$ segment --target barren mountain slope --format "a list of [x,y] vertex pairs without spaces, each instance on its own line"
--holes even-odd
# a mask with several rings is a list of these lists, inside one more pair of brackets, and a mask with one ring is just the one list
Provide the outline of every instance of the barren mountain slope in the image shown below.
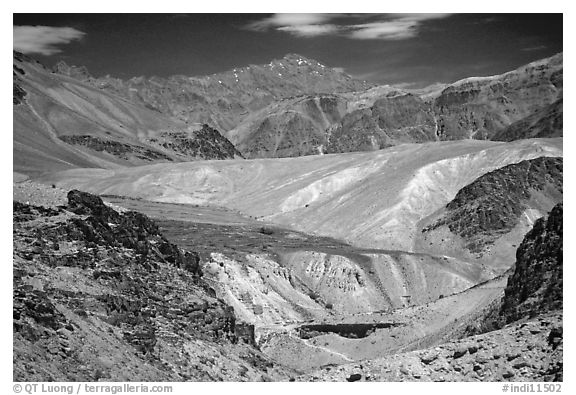
[[384,97],[376,101],[370,108],[360,109],[346,115],[341,122],[330,130],[329,141],[326,151],[330,153],[378,150],[379,149],[404,143],[417,142],[425,142],[438,140],[438,126],[431,106],[420,98],[412,94],[396,94],[389,97]]
[[431,87],[431,91],[423,90],[389,98],[383,97],[370,107],[353,111],[345,115],[340,123],[332,128],[327,152],[343,152],[372,150],[408,142],[424,142],[437,140],[482,139],[493,139],[505,141],[534,137],[553,137],[562,136],[562,82],[563,78],[562,53],[549,58],[540,60],[501,75],[469,78],[441,87]]
[[326,66],[317,61],[295,54],[289,54],[281,59],[274,60],[264,65],[251,65],[212,75],[199,77],[175,76],[167,78],[151,77],[136,77],[125,81],[120,79],[110,77],[94,78],[78,72],[78,68],[71,68],[61,65],[57,68],[58,72],[76,76],[96,87],[149,107],[188,123],[206,123],[225,131],[232,129],[251,112],[258,110],[276,100],[304,94],[329,93],[364,90],[372,86],[364,81],[357,80],[343,72]]
[[205,123],[224,131],[246,157],[287,157],[325,153],[375,150],[404,143],[441,140],[482,139],[512,140],[529,137],[554,137],[562,135],[561,109],[563,70],[563,54],[534,62],[504,74],[488,77],[471,77],[451,84],[419,90],[408,91],[387,86],[373,86],[299,55],[291,54],[265,65],[252,65],[205,77],[189,77],[151,78],[137,77],[126,81],[109,77],[93,78],[81,67],[70,67],[62,63],[54,69],[60,74],[71,76],[103,91],[109,92],[175,119],[191,124],[196,122]]
[[[155,223],[142,214],[127,211],[119,212],[103,204],[99,197],[72,190],[68,195],[68,204],[60,207],[33,206],[14,201],[14,303],[13,310],[14,378],[18,381],[211,381],[231,380],[242,381],[286,379],[288,371],[277,366],[254,347],[253,327],[236,319],[233,309],[217,298],[214,291],[202,277],[198,254],[180,249],[166,240]],[[26,188],[19,188],[20,196],[25,196]]]
[[[563,238],[562,203],[554,207],[546,218],[538,219],[533,228],[524,238],[518,249],[516,264],[508,277],[503,294],[502,285],[506,276],[475,287],[452,297],[457,306],[467,306],[466,296],[483,288],[500,284],[500,292],[493,294],[492,302],[479,309],[467,320],[461,320],[457,325],[466,329],[452,332],[452,338],[444,338],[445,343],[433,348],[435,344],[424,341],[426,336],[418,340],[418,348],[429,347],[415,352],[393,355],[353,364],[323,369],[301,378],[305,380],[329,380],[404,381],[408,380],[439,381],[511,381],[563,381],[563,319],[562,306]],[[455,341],[458,337],[471,332],[482,334]],[[433,335],[438,340],[437,334],[450,333],[442,329]],[[430,304],[432,310],[444,300]]]
[[337,123],[347,111],[348,102],[342,95],[323,95],[300,96],[273,103],[249,116],[226,134],[230,139],[245,156],[249,158],[280,157],[291,157],[323,153],[323,148],[327,141],[326,136],[326,130],[332,125]]
[[75,169],[46,177],[41,180],[69,188],[77,188],[102,194],[123,195],[157,201],[222,206],[238,210],[246,214],[297,229],[348,241],[356,246],[412,251],[418,221],[438,210],[452,199],[460,189],[485,173],[512,163],[543,156],[562,156],[562,139],[526,140],[506,143],[467,141],[404,145],[374,152],[292,158],[218,162],[213,161],[173,164],[162,164],[126,169],[105,170]]
[[[458,139],[465,138],[490,139],[497,133],[509,125],[546,107],[562,97],[563,79],[563,54],[561,53],[552,57],[536,61],[504,74],[492,77],[468,78],[457,82],[444,89],[438,98],[434,102],[434,109],[439,123],[439,134],[442,139]],[[551,137],[551,135],[545,135],[541,137]]]
[[191,160],[203,156],[202,149],[174,150],[170,143],[175,142],[179,145],[197,146],[202,148],[208,144],[208,158],[226,157],[231,159],[240,154],[231,147],[225,147],[227,140],[216,131],[212,132],[207,140],[204,136],[198,137],[206,128],[186,125],[163,115],[82,83],[75,79],[51,73],[40,64],[18,52],[14,52],[14,121],[13,130],[14,152],[14,171],[30,175],[37,175],[44,172],[80,167],[91,167],[110,168],[160,162]]
[[493,136],[491,140],[500,141],[511,141],[524,138],[559,137],[563,136],[563,99],[561,98],[551,104],[520,120],[513,123]]
[[[365,91],[342,93],[330,97],[338,103],[338,112],[319,104],[303,106],[303,102],[309,104],[313,97],[301,97],[271,104],[263,110],[250,115],[229,132],[231,139],[239,144],[239,149],[250,157],[280,157],[341,152],[370,151],[404,143],[475,138],[512,141],[521,138],[562,136],[562,54],[541,60],[504,74],[490,77],[470,78],[453,83],[410,92],[385,86],[377,87]],[[328,114],[320,123],[316,120],[318,112]],[[304,146],[299,145],[300,140],[305,142]]]
[[[384,85],[361,91],[332,94],[301,95],[273,102],[261,110],[253,112],[244,119],[233,129],[228,131],[227,135],[247,157],[254,158],[277,157],[288,157],[321,154],[328,152],[328,143],[332,138],[333,130],[345,115],[356,110],[371,107],[379,98],[405,94],[402,90]],[[349,149],[344,152],[355,150]]]
[[516,247],[531,228],[536,219],[546,214],[556,204],[562,201],[563,189],[563,173],[562,158],[541,157],[506,166],[483,175],[470,184],[461,189],[450,203],[419,223],[421,229],[415,243],[415,249],[422,252],[446,254],[468,260],[492,262],[506,269],[514,259]]

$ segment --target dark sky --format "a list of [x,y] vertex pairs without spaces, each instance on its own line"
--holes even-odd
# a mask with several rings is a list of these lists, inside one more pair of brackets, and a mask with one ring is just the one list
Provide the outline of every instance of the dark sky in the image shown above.
[[14,14],[14,48],[26,52],[50,67],[61,59],[72,65],[85,65],[94,76],[110,75],[125,78],[134,76],[205,75],[251,64],[261,64],[289,53],[297,53],[319,61],[331,67],[340,67],[353,76],[375,82],[420,87],[437,82],[451,82],[465,77],[499,74],[527,63],[563,51],[563,14],[178,14]]

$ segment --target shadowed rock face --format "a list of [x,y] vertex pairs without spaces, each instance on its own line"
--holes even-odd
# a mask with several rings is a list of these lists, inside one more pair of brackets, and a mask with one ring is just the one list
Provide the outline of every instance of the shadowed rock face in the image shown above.
[[563,205],[560,203],[553,208],[546,219],[541,218],[536,221],[533,228],[525,237],[518,249],[514,273],[509,277],[500,313],[506,324],[525,317],[531,317],[551,311],[562,309],[563,305]]
[[335,127],[330,135],[327,149],[329,153],[376,150],[403,143],[433,141],[437,139],[435,119],[431,107],[420,98],[411,94],[378,99],[371,108],[358,110],[346,115],[339,125]]
[[562,200],[563,186],[563,158],[542,157],[506,166],[483,175],[473,182],[460,190],[452,201],[446,205],[446,211],[440,218],[422,230],[423,235],[432,232],[440,227],[447,226],[451,232],[464,240],[464,247],[475,254],[481,254],[500,237],[509,232],[520,222],[521,217],[526,210],[533,209],[543,210]]
[[553,103],[543,108],[535,113],[515,122],[496,134],[492,139],[496,141],[511,141],[524,138],[562,137],[563,133],[563,99],[559,99]]
[[71,145],[82,146],[94,151],[105,152],[113,155],[119,158],[128,160],[133,157],[147,161],[162,160],[172,161],[172,158],[163,153],[135,145],[122,143],[112,140],[108,140],[101,138],[88,135],[67,135],[65,136],[59,136],[59,139],[66,143]]
[[198,253],[192,252],[183,252],[174,245],[168,242],[160,232],[157,225],[146,216],[135,211],[131,211],[121,214],[105,205],[99,197],[79,191],[73,190],[68,193],[68,210],[80,215],[89,215],[85,220],[73,218],[66,231],[70,237],[109,247],[120,246],[134,250],[139,254],[138,261],[144,261],[150,257],[152,260],[169,262],[190,272],[197,276],[201,275]]
[[[557,380],[562,380],[562,353],[563,331],[562,313],[563,303],[563,204],[559,203],[550,212],[546,218],[541,218],[536,221],[531,231],[526,234],[516,253],[516,264],[510,270],[503,298],[492,304],[476,322],[470,324],[466,329],[466,335],[476,335],[499,329],[517,321],[531,320],[536,317],[541,320],[546,316],[552,314],[560,317],[560,321],[545,329],[547,336],[546,340],[548,347],[559,352],[560,356],[551,368],[550,374]],[[539,332],[530,332],[533,336]]]
[[216,130],[204,124],[202,128],[191,133],[181,132],[165,132],[154,138],[147,140],[153,144],[175,153],[185,158],[191,157],[205,159],[218,159],[222,160],[227,159],[242,158],[242,155],[227,138],[223,136]]

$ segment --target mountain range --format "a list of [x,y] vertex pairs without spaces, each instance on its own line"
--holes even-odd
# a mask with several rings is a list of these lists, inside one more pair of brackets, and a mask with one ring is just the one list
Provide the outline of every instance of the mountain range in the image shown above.
[[58,63],[50,70],[27,55],[13,51],[14,378],[21,381],[218,381],[380,381],[384,380],[441,381],[562,380],[563,54],[558,54],[492,77],[475,77],[416,90],[369,83],[295,53],[263,65],[251,65],[208,76],[138,77],[127,79],[92,76],[85,67]]

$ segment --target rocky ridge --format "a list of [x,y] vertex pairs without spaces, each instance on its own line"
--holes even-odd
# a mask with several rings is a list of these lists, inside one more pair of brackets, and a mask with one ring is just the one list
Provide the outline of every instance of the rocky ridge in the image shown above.
[[244,158],[241,154],[228,139],[223,136],[216,130],[205,124],[201,128],[196,130],[191,133],[183,132],[164,132],[156,137],[148,139],[149,143],[175,153],[185,159],[192,157],[208,160],[213,159],[223,160],[227,159]]
[[551,311],[562,310],[563,306],[563,205],[560,203],[553,208],[547,217],[538,219],[517,250],[514,272],[509,278],[502,304],[500,315],[506,324],[523,318],[536,316]]
[[237,320],[232,309],[216,297],[213,289],[203,280],[198,256],[195,252],[184,251],[167,241],[154,223],[142,214],[126,211],[121,213],[104,204],[99,197],[71,190],[66,206],[44,207],[14,201],[14,307],[13,314],[14,336],[14,379],[21,381],[124,381],[141,380],[168,381],[261,380],[284,377],[285,373],[254,348],[253,329]]
[[541,157],[505,166],[482,176],[458,191],[456,195],[433,220],[429,219],[429,225],[423,227],[422,232],[423,239],[422,244],[425,250],[427,241],[434,244],[437,238],[450,239],[449,235],[442,231],[446,227],[452,235],[463,241],[461,246],[479,258],[489,252],[496,242],[517,227],[526,215],[540,216],[547,212],[557,203],[562,201],[563,187],[563,158]]

